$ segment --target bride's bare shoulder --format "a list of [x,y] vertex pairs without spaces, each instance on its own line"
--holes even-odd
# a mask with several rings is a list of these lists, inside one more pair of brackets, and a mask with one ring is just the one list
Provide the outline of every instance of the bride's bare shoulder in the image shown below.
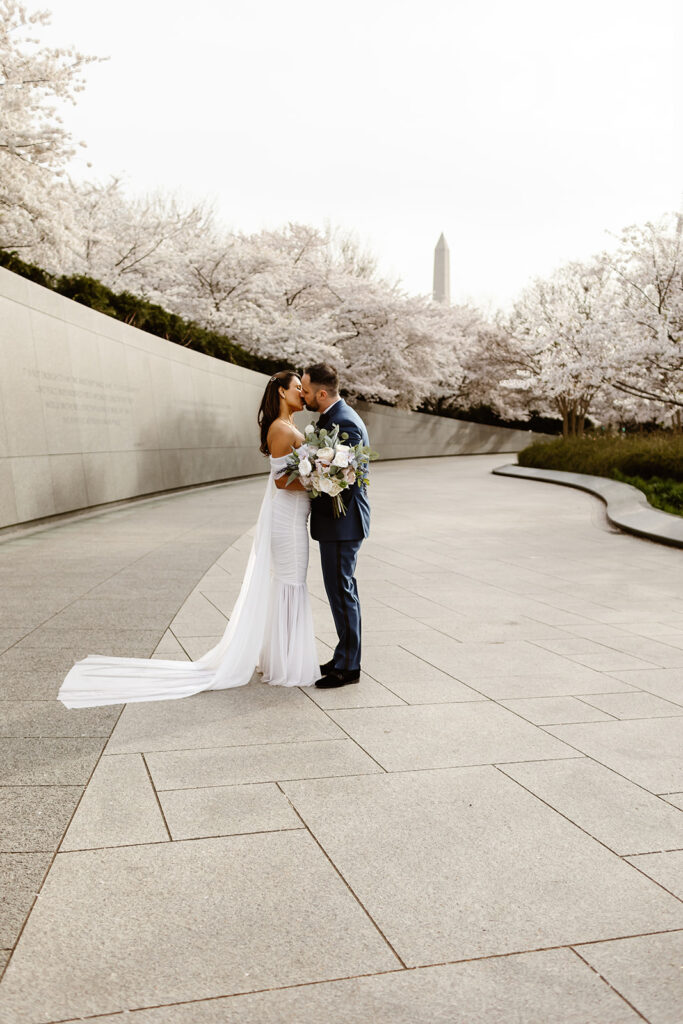
[[298,447],[303,440],[303,435],[293,426],[281,420],[275,420],[271,425],[268,431],[267,440],[269,451],[272,457],[276,458],[288,455],[291,451],[293,447]]

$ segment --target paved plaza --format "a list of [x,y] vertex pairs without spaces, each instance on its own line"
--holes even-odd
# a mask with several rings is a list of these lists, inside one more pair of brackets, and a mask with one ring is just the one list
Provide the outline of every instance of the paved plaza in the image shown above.
[[[372,468],[373,535],[361,550],[358,578],[363,611],[363,674],[360,684],[327,691],[267,688],[256,675],[249,687],[201,694],[185,700],[67,711],[55,697],[72,660],[90,653],[196,659],[221,636],[240,585],[264,481],[258,478],[131,505],[0,543],[0,747],[2,843],[0,850],[0,957],[7,965],[0,988],[0,1019],[6,1024],[39,1024],[95,1018],[102,1024],[634,1024],[680,1024],[683,1001],[683,556],[680,551],[617,532],[608,525],[601,502],[580,491],[490,474],[513,456],[487,455],[382,463]],[[329,657],[335,635],[313,544],[309,577],[321,661]]]

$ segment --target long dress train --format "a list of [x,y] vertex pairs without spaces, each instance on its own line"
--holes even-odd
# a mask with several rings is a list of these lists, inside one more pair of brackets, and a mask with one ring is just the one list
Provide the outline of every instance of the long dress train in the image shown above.
[[91,655],[75,664],[63,682],[57,697],[69,708],[182,698],[207,690],[237,687],[248,683],[258,666],[265,682],[277,686],[311,685],[319,675],[310,601],[306,584],[309,549],[307,525],[311,502],[307,493],[276,488],[274,481],[288,459],[270,457],[270,473],[242,585],[224,634],[218,644],[197,660],[189,662],[155,659],[121,658]]

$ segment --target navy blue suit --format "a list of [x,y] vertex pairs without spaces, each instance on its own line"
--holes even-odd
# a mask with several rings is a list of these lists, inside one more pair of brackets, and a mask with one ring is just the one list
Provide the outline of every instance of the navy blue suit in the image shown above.
[[[332,499],[324,494],[317,498],[311,504],[311,536],[319,542],[324,583],[339,640],[333,656],[334,668],[342,670],[356,670],[360,668],[361,646],[361,614],[356,581],[354,576],[357,558],[363,540],[370,532],[370,509],[365,488],[355,485],[343,491],[341,496],[347,511],[346,516],[334,517]],[[337,424],[341,433],[348,434],[347,444],[369,444],[367,429],[360,416],[342,399],[319,417],[317,427],[330,429]]]

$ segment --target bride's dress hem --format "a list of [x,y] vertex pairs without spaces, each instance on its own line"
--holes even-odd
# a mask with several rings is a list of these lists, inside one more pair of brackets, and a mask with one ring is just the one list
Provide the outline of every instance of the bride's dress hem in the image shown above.
[[260,671],[265,685],[293,687],[310,686],[320,677],[309,594],[305,583],[308,563],[308,517],[311,501],[306,493],[276,489],[274,478],[288,460],[270,458],[271,471],[264,495],[240,592],[220,642],[196,661],[110,657],[93,654],[75,663],[62,684],[57,698],[68,708],[179,699],[209,690],[234,688],[248,684],[256,670]]

